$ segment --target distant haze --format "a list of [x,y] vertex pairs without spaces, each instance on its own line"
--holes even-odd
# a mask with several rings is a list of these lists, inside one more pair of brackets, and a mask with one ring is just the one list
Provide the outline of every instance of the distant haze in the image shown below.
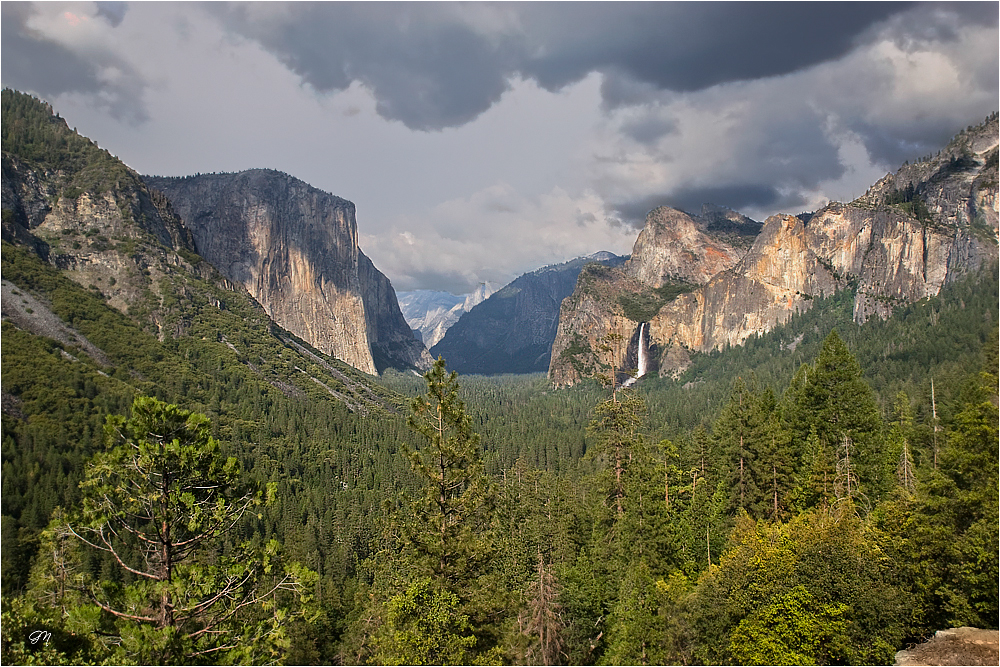
[[356,203],[361,247],[399,290],[433,289],[464,295],[485,281],[502,286],[523,272],[600,250],[628,254],[646,212],[662,203],[695,212],[706,202],[727,206],[761,221],[772,213],[814,210],[830,200],[851,200],[900,163],[938,150],[959,128],[978,123],[998,106],[998,11],[996,3],[323,3],[2,3],[2,84],[47,99],[70,124],[144,175],[177,175],[265,167],[279,169]]

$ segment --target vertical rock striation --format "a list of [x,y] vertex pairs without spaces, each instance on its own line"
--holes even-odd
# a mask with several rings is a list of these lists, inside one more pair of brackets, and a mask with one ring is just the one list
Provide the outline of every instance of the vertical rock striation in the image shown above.
[[351,202],[322,191],[288,175],[272,170],[252,170],[234,174],[214,174],[180,178],[146,177],[146,182],[167,196],[192,233],[197,251],[231,281],[246,288],[275,322],[320,350],[372,375],[390,366],[424,368],[431,362],[424,346],[414,339],[401,314],[390,282],[358,248],[355,208]]

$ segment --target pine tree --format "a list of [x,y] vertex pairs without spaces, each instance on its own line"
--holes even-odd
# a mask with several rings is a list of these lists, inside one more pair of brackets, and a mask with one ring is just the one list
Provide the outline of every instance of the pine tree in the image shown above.
[[613,398],[598,405],[594,411],[594,417],[587,429],[596,437],[597,443],[592,451],[594,456],[598,456],[605,460],[610,478],[606,484],[609,500],[614,506],[617,517],[621,517],[625,510],[625,476],[634,458],[643,450],[644,444],[640,431],[646,414],[646,405],[642,398],[632,391],[627,389],[616,392]]
[[449,590],[457,591],[467,583],[467,578],[482,568],[490,558],[490,551],[483,542],[483,529],[496,494],[483,474],[479,439],[458,395],[457,373],[446,374],[444,358],[439,358],[425,376],[428,393],[413,400],[408,425],[426,440],[421,449],[412,449],[404,444],[403,449],[423,485],[423,497],[412,504],[413,519],[406,538],[422,571]]
[[915,471],[910,444],[913,432],[913,417],[908,396],[902,391],[898,391],[894,405],[895,417],[887,435],[887,444],[891,455],[897,451],[896,477],[900,488],[904,494],[911,495],[916,491],[916,480]]
[[[873,502],[888,488],[891,465],[884,455],[881,419],[873,391],[862,378],[860,365],[834,330],[825,340],[813,368],[800,371],[789,390],[793,392],[791,401],[785,401],[785,419],[790,431],[799,443],[806,444],[810,434],[815,432],[817,446],[805,446],[806,453],[813,455],[813,471],[802,471],[807,475],[828,475],[827,462],[833,460],[835,487],[853,498],[866,497]],[[821,480],[814,476],[811,486],[815,489]]]
[[[472,429],[472,421],[458,396],[457,372],[447,373],[444,359],[440,357],[425,375],[428,393],[413,400],[408,425],[426,441],[420,449],[402,447],[423,486],[423,497],[409,504],[410,519],[405,522],[403,535],[408,565],[426,582],[424,589],[409,591],[404,596],[428,596],[438,605],[447,605],[456,614],[467,619],[468,626],[455,629],[470,632],[476,639],[468,648],[468,654],[427,654],[432,663],[450,660],[467,661],[471,658],[493,660],[497,654],[498,629],[489,622],[504,604],[491,571],[494,549],[489,522],[496,499],[496,490],[483,473],[478,434]],[[389,602],[401,609],[409,608],[398,595]],[[418,609],[412,622],[420,621]],[[415,631],[411,624],[405,632]],[[453,646],[466,646],[460,641]]]
[[800,508],[819,507],[824,510],[829,509],[833,503],[835,496],[833,487],[836,474],[835,458],[831,448],[825,445],[820,439],[814,426],[810,431],[806,441],[805,449],[807,453],[805,464],[802,472],[803,482],[796,488],[796,500]]
[[[730,400],[713,426],[713,431],[718,460],[723,461],[728,474],[726,480],[731,491],[727,509],[731,515],[742,509],[758,518],[766,516],[773,505],[774,491],[773,486],[779,455],[777,448],[776,423],[771,416],[775,407],[773,393],[757,391],[755,379],[748,383],[737,377],[731,392]],[[781,462],[783,475],[785,463]]]
[[[158,664],[220,659],[241,660],[275,659],[286,647],[282,629],[291,617],[276,604],[282,590],[290,597],[303,592],[314,580],[313,574],[295,565],[283,572],[276,540],[260,550],[227,539],[241,519],[260,502],[259,495],[239,491],[240,469],[234,457],[222,458],[206,417],[145,397],[135,398],[130,419],[110,415],[105,429],[112,447],[89,463],[82,486],[85,501],[80,518],[52,524],[55,544],[72,535],[82,544],[106,555],[101,579],[95,580],[85,572],[73,575],[85,603],[98,608],[104,618],[94,630],[115,651],[112,659]],[[66,562],[41,563],[35,575],[36,591],[66,589]]]
[[528,606],[518,619],[520,631],[528,640],[528,645],[522,654],[527,664],[555,665],[559,663],[562,652],[564,624],[562,617],[562,606],[559,602],[560,588],[551,563],[547,563],[540,549],[537,555],[537,574],[530,584],[528,591]]

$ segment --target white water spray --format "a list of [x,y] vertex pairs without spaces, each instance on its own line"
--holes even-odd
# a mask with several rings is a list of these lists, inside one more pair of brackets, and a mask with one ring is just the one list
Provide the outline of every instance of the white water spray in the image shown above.
[[628,387],[635,383],[637,379],[645,375],[648,371],[648,322],[643,322],[640,326],[637,348],[638,356],[638,367],[636,376],[628,378],[622,385],[623,388]]
[[643,377],[648,371],[648,322],[643,322],[640,327],[638,346],[638,370],[637,377]]

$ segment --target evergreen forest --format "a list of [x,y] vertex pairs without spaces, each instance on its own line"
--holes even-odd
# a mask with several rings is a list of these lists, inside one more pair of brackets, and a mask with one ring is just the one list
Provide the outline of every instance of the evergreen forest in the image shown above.
[[[699,355],[679,379],[645,377],[628,389],[607,387],[597,379],[555,391],[544,375],[458,376],[440,358],[425,375],[391,370],[377,378],[360,373],[280,329],[247,294],[232,290],[194,255],[170,265],[125,315],[98,288],[86,288],[59,270],[59,239],[48,239],[49,256],[23,243],[3,241],[4,320],[2,324],[2,662],[8,664],[892,664],[896,652],[951,626],[998,627],[998,313],[1000,270],[995,263],[943,287],[939,295],[897,308],[889,320],[853,323],[853,289],[845,289],[740,347]],[[90,153],[99,149],[58,123],[39,123],[32,106],[5,93],[4,103],[26,104],[23,110],[4,108],[4,152],[18,150],[21,163],[58,170],[63,196],[134,187]],[[8,118],[24,118],[30,129],[22,146],[8,136]],[[48,334],[16,323],[50,315]],[[128,253],[170,252],[153,243]]]

